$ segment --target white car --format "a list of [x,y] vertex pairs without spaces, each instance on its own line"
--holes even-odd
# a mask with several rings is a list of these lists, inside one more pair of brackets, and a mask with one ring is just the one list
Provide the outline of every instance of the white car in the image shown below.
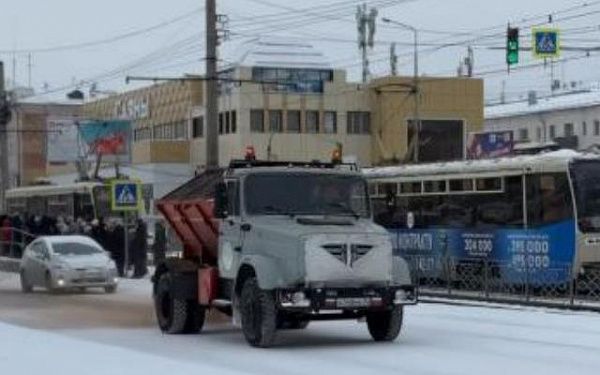
[[89,237],[73,235],[74,236],[48,236],[38,238],[26,247],[20,265],[20,274],[22,291],[26,293],[31,292],[36,286],[45,287],[49,292],[65,289],[83,289],[91,287],[102,287],[108,294],[116,291],[118,282],[116,265],[107,252],[95,241]]

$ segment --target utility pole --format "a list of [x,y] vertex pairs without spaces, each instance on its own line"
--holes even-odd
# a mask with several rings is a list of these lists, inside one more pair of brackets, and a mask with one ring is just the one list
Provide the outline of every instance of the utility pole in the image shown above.
[[0,61],[0,213],[6,210],[5,193],[9,186],[9,182],[8,143],[8,139],[7,125],[10,119],[7,94],[5,90],[5,86],[4,65],[2,61]]
[[412,92],[414,96],[414,121],[413,150],[413,160],[416,164],[419,159],[419,152],[420,134],[422,126],[420,111],[420,92],[418,46],[418,29],[413,26],[387,18],[382,18],[383,22],[395,25],[410,31],[413,33],[414,50],[413,54],[414,62],[413,83]]
[[392,76],[396,76],[397,74],[397,66],[398,58],[396,54],[396,43],[392,43],[390,47],[390,71]]
[[206,168],[217,168],[219,164],[218,108],[217,63],[217,48],[218,40],[217,25],[216,0],[206,0],[205,8],[206,18],[206,70],[205,93],[206,123]]
[[361,8],[360,4],[357,8],[356,16],[358,31],[358,46],[362,53],[362,63],[363,67],[362,72],[362,82],[367,83],[370,74],[369,69],[368,48],[373,48],[374,44],[374,39],[376,28],[376,20],[378,13],[377,9],[371,8],[370,12],[367,12],[367,7],[364,3]]

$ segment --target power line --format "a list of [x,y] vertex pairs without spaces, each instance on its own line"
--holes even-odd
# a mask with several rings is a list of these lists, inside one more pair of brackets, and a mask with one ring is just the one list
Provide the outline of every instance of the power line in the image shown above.
[[109,44],[134,37],[152,32],[166,27],[187,19],[203,10],[205,8],[201,7],[170,19],[142,29],[135,30],[103,39],[92,41],[75,43],[55,46],[26,49],[22,49],[0,50],[0,53],[42,53],[62,51],[79,49],[92,47],[100,45]]

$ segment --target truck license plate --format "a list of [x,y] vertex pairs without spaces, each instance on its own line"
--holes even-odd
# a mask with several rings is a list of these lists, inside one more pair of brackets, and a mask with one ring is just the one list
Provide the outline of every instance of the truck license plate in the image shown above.
[[369,300],[368,298],[339,298],[341,299],[337,299],[336,303],[337,307],[341,308],[358,307],[366,307],[370,305]]

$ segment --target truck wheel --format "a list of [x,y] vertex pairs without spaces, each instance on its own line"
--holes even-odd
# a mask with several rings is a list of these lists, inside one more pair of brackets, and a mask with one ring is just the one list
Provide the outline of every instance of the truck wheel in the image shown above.
[[366,317],[368,329],[372,337],[376,341],[394,341],[400,333],[403,320],[403,306],[395,306],[390,310],[378,312],[368,312]]
[[159,326],[162,331],[169,334],[198,333],[201,329],[203,325],[205,311],[194,301],[190,301],[182,299],[174,298],[171,292],[171,274],[165,273],[160,276],[157,284],[154,298],[155,310]]
[[264,348],[271,346],[274,341],[277,323],[277,313],[274,299],[272,294],[259,288],[256,278],[253,277],[246,280],[242,288],[240,304],[242,328],[245,337],[247,341],[251,346]]

